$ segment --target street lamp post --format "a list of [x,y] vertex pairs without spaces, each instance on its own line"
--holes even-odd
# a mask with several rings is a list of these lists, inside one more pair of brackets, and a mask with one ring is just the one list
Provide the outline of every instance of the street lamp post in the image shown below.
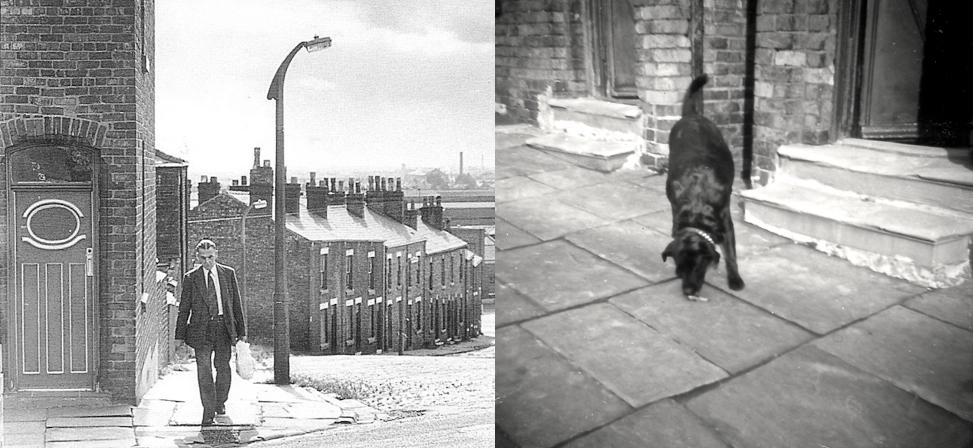
[[268,91],[267,100],[276,100],[276,151],[274,193],[275,279],[273,316],[274,320],[274,382],[281,385],[290,383],[289,366],[289,342],[288,303],[286,289],[286,252],[284,246],[284,228],[285,224],[284,201],[285,180],[284,145],[284,131],[283,118],[284,114],[283,83],[289,63],[301,48],[306,48],[309,53],[332,46],[330,37],[320,38],[316,35],[313,40],[300,42],[286,57],[278,68]]

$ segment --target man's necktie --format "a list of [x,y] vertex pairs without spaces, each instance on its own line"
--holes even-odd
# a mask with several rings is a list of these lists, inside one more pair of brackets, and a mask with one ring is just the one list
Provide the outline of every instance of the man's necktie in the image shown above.
[[214,284],[215,283],[211,277],[212,273],[208,271],[206,275],[206,279],[207,295],[211,295],[215,293]]

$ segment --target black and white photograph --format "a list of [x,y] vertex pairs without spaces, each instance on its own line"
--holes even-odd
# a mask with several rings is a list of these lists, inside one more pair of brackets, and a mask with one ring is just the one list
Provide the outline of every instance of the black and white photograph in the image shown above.
[[495,311],[494,4],[462,1],[214,0],[0,0],[0,323],[3,447],[495,447]]
[[778,447],[970,447],[973,439],[973,289],[970,268],[973,227],[973,166],[970,144],[973,115],[973,30],[969,3],[931,0],[496,0],[497,347],[496,382],[497,446],[507,448]]

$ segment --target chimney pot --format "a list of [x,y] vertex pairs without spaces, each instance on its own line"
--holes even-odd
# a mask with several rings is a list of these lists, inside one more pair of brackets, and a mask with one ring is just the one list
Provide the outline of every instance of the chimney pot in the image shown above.
[[211,178],[210,176],[210,183],[217,183],[218,181],[217,177],[216,176],[212,176]]
[[294,184],[298,183],[298,178],[296,177],[291,177],[290,179],[290,183]]
[[202,174],[200,182],[202,183],[206,183],[208,180],[208,176]]
[[367,191],[369,191],[369,192],[374,190],[373,186],[374,182],[374,177],[372,176],[368,176],[367,179],[368,184],[367,187]]
[[254,162],[253,167],[256,168],[260,167],[260,147],[254,147]]
[[396,178],[396,191],[400,191],[402,190],[401,183],[402,178],[400,177],[398,178]]
[[247,176],[241,176],[240,183],[240,185],[246,186],[247,184],[248,179]]
[[263,165],[265,167],[271,167],[270,161],[269,159],[265,159]]
[[338,186],[338,190],[336,191],[344,192],[345,190],[344,185],[344,181],[342,180],[338,180],[337,182]]
[[231,186],[238,186],[239,184],[239,180],[235,179],[233,179],[231,184],[233,185]]
[[312,185],[316,185],[316,172],[310,172],[310,179],[309,183]]

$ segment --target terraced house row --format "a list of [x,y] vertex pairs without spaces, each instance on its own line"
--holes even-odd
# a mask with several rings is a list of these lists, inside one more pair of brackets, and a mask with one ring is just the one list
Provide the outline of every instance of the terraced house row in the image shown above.
[[[301,186],[294,177],[285,187],[286,241],[291,344],[294,349],[326,354],[381,353],[441,345],[479,336],[483,278],[483,229],[462,229],[462,238],[451,233],[439,198],[427,197],[418,205],[412,202],[406,204],[399,179],[370,176],[363,182],[359,179],[316,178],[313,172],[310,181]],[[220,261],[236,268],[248,315],[248,325],[254,338],[272,338],[273,252],[272,169],[267,162],[261,167],[257,148],[249,185],[245,176],[224,191],[214,177],[199,183],[199,205],[192,211],[189,222],[190,242],[209,237],[218,244]]]

